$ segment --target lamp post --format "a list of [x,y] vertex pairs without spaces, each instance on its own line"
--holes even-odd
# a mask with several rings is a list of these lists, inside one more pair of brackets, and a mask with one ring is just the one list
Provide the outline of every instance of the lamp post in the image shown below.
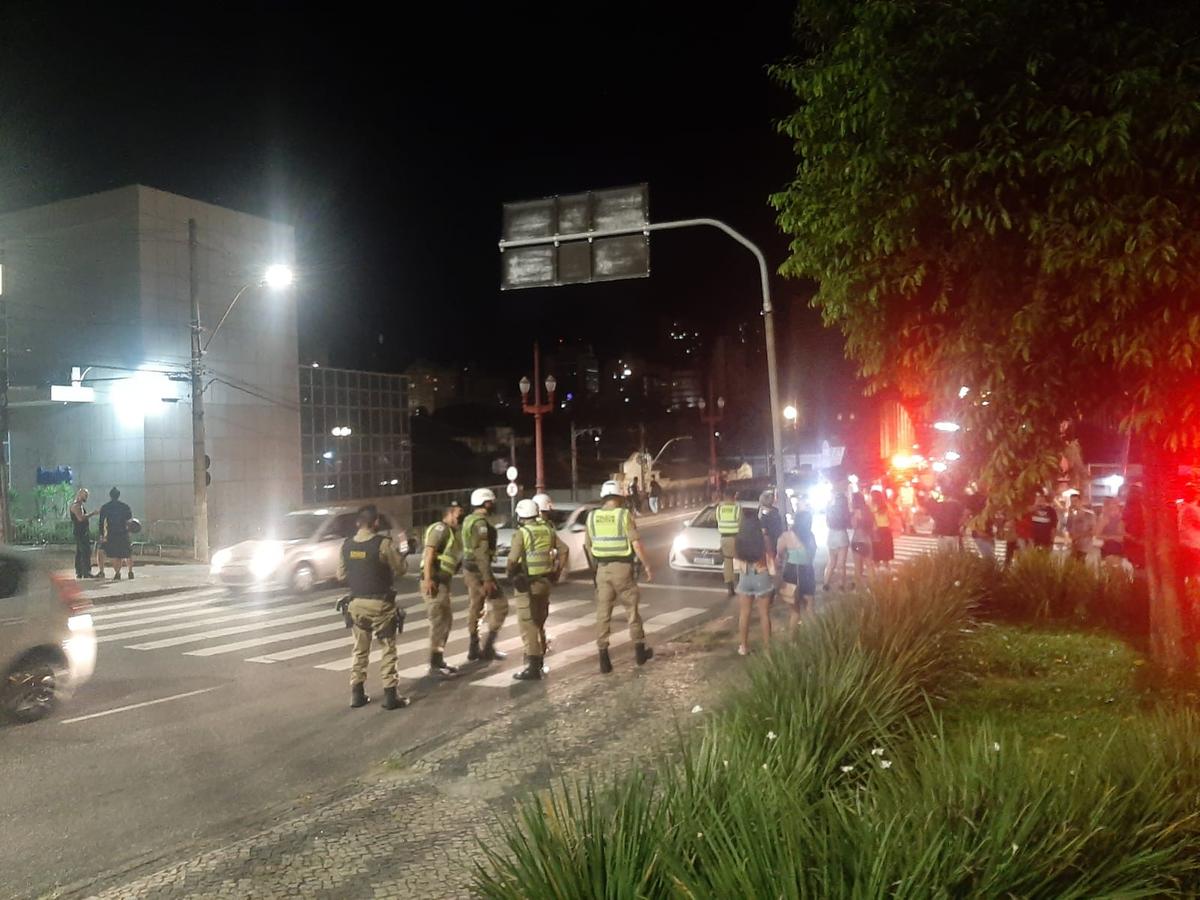
[[[698,405],[701,414],[700,418],[702,423],[707,427],[710,453],[709,478],[710,486],[714,493],[719,493],[719,472],[717,459],[715,427],[721,422],[725,402],[723,397],[718,396],[713,407],[713,411],[706,415],[705,410],[709,405],[704,398],[700,398]],[[710,397],[712,392],[710,383]]]
[[597,442],[602,429],[598,427],[588,427],[577,429],[572,421],[570,426],[571,470],[571,501],[577,501],[578,469],[577,437],[590,434],[596,435]]
[[265,286],[273,290],[286,289],[293,281],[292,269],[282,265],[273,265],[267,268],[262,278],[245,284],[236,293],[207,340],[203,340],[199,306],[199,284],[197,224],[195,219],[188,219],[189,248],[189,290],[191,309],[191,347],[189,371],[191,383],[192,405],[193,477],[194,498],[193,517],[195,558],[202,562],[209,562],[208,508],[207,497],[208,476],[205,451],[206,439],[203,400],[203,357],[217,333],[242,295],[252,286]]
[[[527,376],[522,378],[518,384],[522,395],[522,409],[524,413],[533,415],[535,424],[535,471],[536,491],[540,493],[545,491],[542,427],[542,416],[552,411],[554,407],[554,395],[557,383],[553,375],[547,376],[544,383],[549,398],[544,404],[541,400],[540,362],[540,350],[537,342],[534,342],[534,377],[532,385]],[[533,403],[527,401],[532,386],[534,394]]]

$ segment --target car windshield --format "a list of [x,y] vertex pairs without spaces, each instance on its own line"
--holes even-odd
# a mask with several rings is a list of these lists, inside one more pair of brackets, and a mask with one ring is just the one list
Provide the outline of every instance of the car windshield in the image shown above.
[[269,535],[276,539],[286,541],[297,541],[310,539],[327,516],[311,514],[297,514],[284,516]]
[[[699,513],[689,527],[702,528],[717,528],[716,511],[716,506],[714,505],[706,508]],[[742,506],[743,518],[752,518],[756,513],[755,507],[748,507]]]

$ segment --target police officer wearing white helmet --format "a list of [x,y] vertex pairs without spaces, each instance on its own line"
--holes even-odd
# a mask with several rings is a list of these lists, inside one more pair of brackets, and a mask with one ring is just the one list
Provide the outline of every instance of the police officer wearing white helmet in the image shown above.
[[[468,661],[504,659],[507,655],[495,649],[495,643],[508,611],[508,601],[499,588],[492,571],[492,564],[497,545],[497,531],[489,519],[495,508],[495,494],[490,488],[480,488],[473,491],[470,500],[472,511],[463,521],[462,529],[464,556],[464,578],[469,595],[468,616],[469,649]],[[479,631],[479,625],[487,605],[488,633],[481,646]]]
[[640,596],[634,568],[634,559],[641,560],[647,581],[653,581],[653,575],[635,524],[617,482],[609,480],[601,488],[602,507],[591,511],[586,520],[585,549],[595,569],[597,612],[597,643],[601,673],[611,673],[612,667],[608,649],[613,605],[619,600],[626,610],[630,636],[634,643],[637,662],[640,666],[653,657],[653,651],[645,646],[645,635],[639,611]]
[[552,584],[560,578],[567,565],[569,550],[551,524],[543,518],[536,502],[526,498],[516,505],[518,524],[514,531],[507,563],[507,572],[514,586],[514,598],[526,659],[526,668],[514,674],[516,680],[538,680],[542,678],[545,652],[544,631],[548,614]]

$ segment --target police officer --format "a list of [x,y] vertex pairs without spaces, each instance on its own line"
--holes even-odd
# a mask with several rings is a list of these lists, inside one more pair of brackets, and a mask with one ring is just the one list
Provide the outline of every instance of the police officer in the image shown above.
[[736,489],[726,485],[722,493],[723,498],[716,508],[716,517],[724,568],[724,579],[729,596],[734,596],[736,580],[733,563],[735,552],[735,540],[740,527],[742,512],[741,506],[736,499]]
[[[550,514],[553,507],[552,498],[546,493],[537,493],[531,498],[537,506],[541,519],[554,529],[557,537],[557,527]],[[543,656],[548,655],[551,649],[551,643],[545,632],[544,623],[541,629],[541,641]],[[564,567],[563,572],[567,571]]]
[[538,680],[542,678],[545,646],[545,625],[548,615],[552,583],[558,580],[567,564],[569,550],[556,531],[543,517],[535,501],[529,499],[518,502],[516,509],[518,525],[514,532],[507,564],[507,573],[515,588],[514,598],[527,662],[526,668],[514,674],[516,680]]
[[[463,521],[462,529],[464,578],[469,595],[468,616],[468,630],[470,639],[468,661],[504,659],[507,655],[496,650],[494,645],[508,611],[508,600],[499,589],[492,571],[492,565],[497,543],[497,531],[489,519],[495,508],[495,496],[492,490],[482,487],[472,493],[470,503],[473,511]],[[489,634],[481,649],[478,630],[487,602]]]
[[613,605],[619,600],[626,608],[630,637],[635,643],[637,664],[641,665],[653,657],[653,651],[645,646],[644,631],[639,611],[640,596],[634,569],[635,558],[642,563],[647,581],[653,581],[653,576],[634,522],[617,482],[609,480],[601,488],[602,507],[591,511],[587,517],[584,548],[595,568],[597,608],[597,643],[601,673],[611,673],[612,666],[608,650]]
[[398,621],[393,579],[407,572],[406,557],[398,551],[389,537],[379,534],[379,514],[375,505],[361,507],[356,517],[357,533],[344,541],[339,558],[337,575],[339,580],[348,582],[350,597],[348,612],[353,624],[354,646],[351,674],[352,708],[358,708],[369,702],[364,687],[373,635],[382,644],[381,673],[384,690],[383,708],[390,710],[408,706],[409,698],[397,696],[397,677],[396,637]]
[[441,521],[431,524],[426,532],[423,556],[421,591],[426,603],[430,634],[430,674],[446,678],[456,676],[458,669],[446,663],[444,653],[452,623],[450,592],[451,581],[462,561],[463,549],[460,525],[464,510],[457,501],[453,501],[447,508]]

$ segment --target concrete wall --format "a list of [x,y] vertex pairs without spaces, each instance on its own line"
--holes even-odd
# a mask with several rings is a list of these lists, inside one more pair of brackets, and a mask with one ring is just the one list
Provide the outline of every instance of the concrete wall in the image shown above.
[[[193,503],[190,389],[159,374],[153,391],[178,402],[155,404],[146,416],[122,414],[112,395],[135,370],[186,373],[190,349],[188,218],[198,221],[201,322],[212,329],[241,285],[259,280],[267,263],[293,263],[294,237],[291,227],[142,186],[134,186],[0,216],[0,244],[5,256],[5,299],[10,303],[12,384],[66,384],[71,366],[93,366],[84,383],[97,387],[98,404],[12,410],[13,486],[20,495],[32,491],[36,466],[71,465],[96,498],[116,483],[144,523],[190,536]],[[299,426],[295,292],[249,288],[215,339],[205,360],[207,444],[213,482],[209,495],[211,541],[215,547],[254,532],[259,523],[300,504]]]

